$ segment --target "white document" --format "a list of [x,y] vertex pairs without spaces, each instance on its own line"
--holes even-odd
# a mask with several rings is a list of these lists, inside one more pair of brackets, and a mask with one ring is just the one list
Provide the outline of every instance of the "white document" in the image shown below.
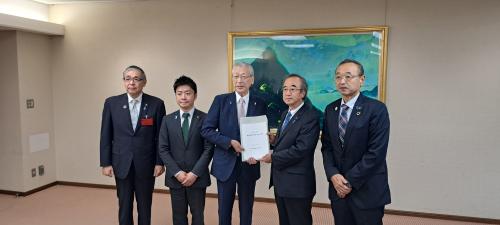
[[267,118],[264,114],[263,116],[249,117],[244,117],[240,118],[240,130],[241,144],[244,149],[242,153],[242,161],[245,161],[252,157],[258,160],[268,153],[270,149],[269,147],[268,126],[268,122]]

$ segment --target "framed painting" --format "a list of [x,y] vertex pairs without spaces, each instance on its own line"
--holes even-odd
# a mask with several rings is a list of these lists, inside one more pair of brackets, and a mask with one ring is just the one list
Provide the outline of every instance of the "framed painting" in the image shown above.
[[365,69],[365,82],[361,89],[363,95],[385,101],[385,90],[387,55],[387,39],[388,27],[384,26],[320,29],[285,30],[277,31],[241,32],[228,32],[228,39],[229,90],[233,91],[231,70],[234,63],[245,62],[253,65],[255,82],[251,89],[251,93],[257,95],[265,100],[268,107],[269,127],[278,127],[281,114],[289,108],[282,100],[282,92],[281,88],[283,79],[289,74],[293,73],[301,75],[306,79],[309,88],[306,102],[310,103],[322,113],[328,104],[340,98],[340,94],[336,91],[334,79],[335,69],[339,62],[347,58],[359,61]]

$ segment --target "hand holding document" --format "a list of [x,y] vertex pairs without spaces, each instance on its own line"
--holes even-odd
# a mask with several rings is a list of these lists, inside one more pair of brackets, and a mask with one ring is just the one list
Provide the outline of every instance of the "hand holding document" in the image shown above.
[[242,153],[242,161],[246,161],[252,157],[258,160],[262,158],[265,155],[269,153],[269,148],[268,125],[267,118],[264,114],[263,116],[249,117],[244,117],[240,118],[240,130],[241,144],[245,150]]

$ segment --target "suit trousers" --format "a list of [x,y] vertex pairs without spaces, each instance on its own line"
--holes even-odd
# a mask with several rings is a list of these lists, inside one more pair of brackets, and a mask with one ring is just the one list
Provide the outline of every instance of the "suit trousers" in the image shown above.
[[192,216],[192,225],[204,225],[204,212],[205,204],[206,188],[198,188],[184,187],[182,188],[170,188],[171,201],[172,207],[172,211],[173,225],[188,225],[188,217],[187,219],[188,206]]
[[236,188],[238,193],[238,198],[240,218],[240,225],[252,225],[252,216],[256,181],[254,178],[248,177],[248,173],[243,170],[247,169],[241,161],[241,157],[239,155],[232,173],[229,179],[224,182],[217,180],[219,215],[219,225],[231,225],[232,217],[232,211],[235,198]]
[[372,209],[360,209],[351,201],[347,198],[339,199],[335,201],[331,201],[331,206],[335,225],[383,225],[382,219],[384,215],[384,206]]
[[152,195],[154,187],[154,181],[153,171],[151,171],[151,176],[146,178],[136,176],[133,162],[129,172],[125,179],[115,178],[119,203],[119,225],[133,225],[133,210],[134,194],[137,202],[138,220],[138,225],[151,225],[151,215]]
[[275,199],[278,211],[279,217],[279,225],[312,225],[313,221],[311,212],[312,206],[312,201],[313,197],[305,198],[287,198],[278,196],[275,192]]

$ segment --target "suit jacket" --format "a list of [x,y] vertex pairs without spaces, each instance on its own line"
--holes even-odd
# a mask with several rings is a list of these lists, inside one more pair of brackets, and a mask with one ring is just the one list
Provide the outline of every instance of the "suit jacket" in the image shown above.
[[[316,186],[314,164],[314,154],[318,140],[320,131],[319,120],[319,112],[313,108],[310,104],[305,103],[293,116],[286,127],[282,132],[278,133],[273,147],[271,173],[270,187],[274,185],[275,192],[279,197],[294,198],[304,198],[313,197],[316,192]],[[286,110],[281,117],[282,122],[288,112]]]
[[[233,91],[232,93],[230,93],[219,95],[215,97],[205,120],[203,124],[201,133],[203,137],[215,145],[211,172],[219,181],[226,181],[230,176],[236,163],[237,155],[231,145],[230,141],[235,140],[240,141],[240,130],[238,121],[236,95]],[[267,109],[265,102],[250,92],[248,107],[246,116],[257,116],[266,115]],[[256,180],[260,178],[260,167],[259,163],[255,165],[244,165],[250,169],[244,171],[249,171],[248,177]]]
[[362,209],[376,208],[391,203],[387,171],[386,159],[389,136],[389,129],[390,125],[388,113],[386,107],[383,103],[360,94],[355,104],[349,119],[344,138],[344,147],[340,146],[338,124],[341,99],[330,104],[326,107],[322,138],[322,149],[324,167],[328,181],[330,182],[329,189],[329,198],[334,201],[339,199],[331,183],[330,178],[336,174],[342,174],[350,183],[353,189],[347,198]]
[[[127,176],[133,161],[136,176],[143,177],[153,177],[154,165],[163,165],[158,155],[158,135],[162,117],[165,115],[165,109],[164,102],[159,98],[143,93],[138,121],[135,132],[132,127],[127,94],[110,97],[105,100],[102,116],[100,147],[100,166],[104,167],[112,165],[114,173],[117,178],[123,179]],[[147,118],[153,118],[153,125],[141,125],[141,119]]]
[[195,109],[190,124],[187,144],[184,142],[181,125],[181,115],[179,110],[165,116],[163,119],[160,131],[159,144],[159,153],[162,160],[166,166],[165,185],[171,188],[182,188],[181,183],[175,178],[175,174],[180,171],[189,172],[194,172],[198,177],[191,187],[196,187],[198,188],[210,186],[210,177],[208,169],[208,165],[213,155],[213,145],[201,137],[200,130],[206,115],[204,112]]

